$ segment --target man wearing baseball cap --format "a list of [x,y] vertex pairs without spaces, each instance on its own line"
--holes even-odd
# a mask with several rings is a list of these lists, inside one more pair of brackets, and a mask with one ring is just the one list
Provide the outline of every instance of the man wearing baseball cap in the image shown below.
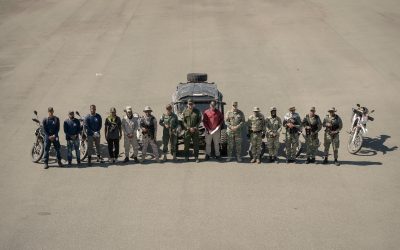
[[195,162],[198,163],[199,161],[198,157],[199,155],[199,126],[201,122],[202,117],[201,116],[201,112],[196,108],[194,106],[192,99],[188,99],[187,103],[187,107],[182,114],[183,118],[182,123],[183,121],[183,129],[185,130],[184,139],[184,145],[185,161],[189,161],[189,151],[190,143],[193,143]]
[[307,156],[306,164],[313,163],[315,163],[315,157],[318,150],[319,144],[318,132],[320,131],[322,127],[322,123],[320,118],[316,113],[316,109],[315,107],[311,107],[309,113],[303,118],[302,125],[305,129],[305,141]]
[[277,108],[275,107],[271,107],[270,112],[271,115],[266,119],[267,135],[266,134],[267,139],[267,143],[269,155],[269,161],[272,162],[276,161],[275,162],[279,163],[277,155],[278,155],[278,151],[280,146],[279,138],[282,127],[282,123],[281,119],[277,116]]
[[261,162],[262,139],[265,138],[265,130],[266,128],[265,119],[263,115],[258,107],[254,107],[253,110],[253,114],[249,116],[248,121],[248,137],[250,137],[251,148],[252,158],[250,162],[260,164]]
[[324,142],[324,157],[323,164],[327,164],[328,162],[329,149],[331,144],[332,144],[333,151],[334,155],[334,164],[337,166],[341,165],[338,161],[338,151],[340,142],[339,139],[339,133],[343,126],[342,120],[341,119],[336,113],[337,110],[333,107],[328,110],[328,114],[324,119],[323,123],[323,127],[325,127]]
[[299,133],[301,129],[301,119],[298,113],[295,112],[295,108],[294,106],[289,108],[289,112],[285,115],[283,121],[283,125],[286,129],[285,133],[286,155],[286,163],[291,163],[295,162],[297,150],[299,143]]
[[162,136],[163,144],[163,161],[167,161],[168,146],[170,143],[170,151],[174,161],[176,160],[177,138],[178,116],[173,112],[171,104],[167,104],[165,108],[166,109],[159,121],[160,126],[164,127],[163,128],[163,138]]

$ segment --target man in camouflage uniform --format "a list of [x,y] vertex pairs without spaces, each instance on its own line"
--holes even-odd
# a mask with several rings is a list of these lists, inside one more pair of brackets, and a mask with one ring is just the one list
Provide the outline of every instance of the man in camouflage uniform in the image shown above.
[[286,161],[287,163],[291,163],[295,162],[297,148],[299,144],[299,132],[301,129],[301,119],[298,113],[295,112],[295,107],[291,107],[290,109],[289,107],[289,113],[287,113],[284,117],[283,121],[283,125],[286,129],[285,133],[286,153]]
[[302,122],[302,125],[305,129],[305,133],[306,147],[307,157],[306,164],[313,163],[315,163],[315,156],[319,146],[318,132],[320,131],[322,127],[322,123],[320,118],[316,113],[315,115],[316,110],[315,107],[311,107],[309,114],[308,115],[307,113]]
[[336,166],[339,166],[340,164],[337,159],[338,159],[338,151],[340,142],[339,139],[339,133],[343,126],[343,124],[341,118],[336,114],[336,110],[334,107],[328,110],[329,114],[324,119],[323,123],[323,127],[325,127],[324,144],[324,152],[325,156],[324,157],[323,164],[327,164],[328,162],[329,149],[331,144],[333,149],[334,155],[334,162]]
[[267,137],[267,143],[269,155],[269,160],[270,162],[274,162],[274,161],[278,162],[278,160],[277,156],[280,145],[279,138],[280,132],[282,128],[282,122],[280,118],[276,115],[277,111],[277,107],[272,107],[270,110],[271,116],[270,116],[266,119]]
[[172,112],[172,106],[173,105],[169,104],[166,107],[166,111],[161,117],[159,123],[163,128],[163,138],[162,136],[163,144],[163,152],[164,156],[163,160],[166,161],[167,159],[168,148],[168,144],[170,144],[171,149],[171,153],[174,161],[176,160],[176,156],[177,136],[177,131],[176,131],[178,124],[178,118],[176,114]]
[[140,119],[140,127],[142,131],[143,136],[142,139],[143,143],[142,150],[142,155],[141,162],[143,163],[145,160],[149,144],[151,145],[153,153],[155,157],[157,162],[160,163],[159,157],[159,153],[158,149],[156,135],[157,137],[157,119],[150,113],[152,113],[152,109],[148,106],[146,106],[143,111],[145,114]]
[[228,155],[227,162],[231,161],[233,148],[235,145],[236,151],[237,162],[242,162],[241,153],[242,128],[242,127],[245,122],[245,117],[242,111],[238,109],[238,102],[233,102],[232,105],[232,109],[226,113],[225,122],[227,126],[228,144],[227,153]]
[[262,146],[262,139],[265,138],[265,119],[263,115],[261,113],[259,108],[254,106],[253,110],[253,114],[248,118],[248,137],[250,137],[251,147],[252,157],[253,157],[250,162],[260,164],[261,162],[260,158]]
[[192,140],[193,144],[195,160],[197,164],[199,161],[198,157],[199,153],[199,133],[198,129],[201,122],[201,113],[198,109],[194,107],[193,101],[190,98],[187,103],[188,107],[184,110],[182,114],[183,118],[182,123],[183,121],[183,129],[185,130],[184,139],[184,145],[185,161],[189,161],[189,151],[190,143]]

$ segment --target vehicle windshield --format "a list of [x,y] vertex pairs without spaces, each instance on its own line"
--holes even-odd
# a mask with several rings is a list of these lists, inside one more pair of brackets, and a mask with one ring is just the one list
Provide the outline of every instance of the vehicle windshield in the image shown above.
[[[195,102],[194,107],[195,107],[202,113],[207,109],[209,108],[210,104],[209,102]],[[178,107],[179,113],[182,113],[183,111],[187,106],[188,105],[184,103],[180,103]],[[219,108],[218,105],[217,108]]]

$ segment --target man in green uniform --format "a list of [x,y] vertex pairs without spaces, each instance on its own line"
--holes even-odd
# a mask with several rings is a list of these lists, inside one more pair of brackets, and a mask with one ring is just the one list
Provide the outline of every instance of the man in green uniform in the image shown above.
[[305,140],[307,157],[306,164],[313,163],[315,163],[315,156],[319,146],[318,132],[320,131],[322,127],[322,123],[320,117],[315,113],[316,111],[315,107],[311,107],[308,115],[307,113],[302,122],[302,124],[305,129]]
[[233,148],[235,145],[236,151],[237,162],[242,162],[241,153],[242,128],[242,127],[245,122],[245,118],[244,113],[240,110],[238,108],[238,102],[233,102],[232,105],[232,109],[226,113],[225,120],[225,122],[227,126],[228,144],[227,153],[228,155],[227,162],[231,161]]
[[254,106],[253,110],[253,114],[248,118],[248,137],[250,137],[251,147],[252,157],[253,157],[250,162],[260,164],[261,162],[260,158],[261,152],[262,143],[262,139],[265,138],[265,119],[263,115],[261,113],[259,108]]
[[163,128],[163,138],[162,136],[163,144],[163,155],[164,153],[163,160],[167,162],[168,144],[170,144],[171,152],[171,153],[175,162],[176,158],[177,134],[176,131],[178,124],[178,118],[176,114],[172,112],[172,106],[173,105],[169,104],[166,107],[166,111],[161,117],[159,123]]
[[189,161],[189,150],[190,142],[192,141],[193,142],[194,154],[196,163],[200,162],[199,161],[198,157],[199,153],[199,133],[198,128],[201,121],[201,113],[198,109],[194,107],[193,101],[190,98],[187,103],[187,107],[183,112],[183,129],[185,130],[184,137],[184,145],[185,161]]
[[298,113],[295,112],[295,107],[290,107],[288,112],[284,117],[283,121],[283,125],[286,129],[285,133],[286,155],[286,163],[291,163],[295,162],[296,156],[297,148],[299,144],[299,132],[301,129],[301,119]]
[[336,114],[336,110],[334,107],[328,110],[329,114],[324,119],[323,123],[323,127],[325,127],[324,144],[324,152],[325,156],[324,157],[323,164],[327,164],[328,162],[329,149],[331,144],[333,149],[334,155],[334,162],[337,167],[341,164],[338,161],[338,151],[340,142],[339,139],[339,133],[343,126],[343,124],[341,118]]
[[271,116],[270,116],[266,119],[267,137],[267,143],[269,155],[269,160],[270,162],[274,162],[274,161],[278,162],[278,160],[277,156],[280,145],[279,138],[280,132],[282,128],[282,123],[281,119],[277,116],[277,108],[273,106],[270,110]]

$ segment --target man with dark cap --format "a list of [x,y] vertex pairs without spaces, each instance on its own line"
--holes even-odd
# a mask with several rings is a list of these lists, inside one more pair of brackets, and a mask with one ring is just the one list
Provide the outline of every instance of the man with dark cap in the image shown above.
[[339,139],[339,133],[343,126],[342,120],[341,119],[336,113],[337,110],[333,107],[327,111],[329,113],[324,119],[323,123],[323,127],[325,127],[324,142],[324,157],[323,164],[327,164],[328,162],[329,149],[331,144],[333,149],[334,155],[334,164],[337,166],[341,165],[338,161],[338,151],[340,142]]
[[163,128],[163,138],[162,136],[163,144],[163,160],[166,161],[167,159],[168,148],[168,144],[170,144],[171,153],[175,162],[176,159],[177,135],[178,119],[177,114],[173,113],[172,106],[173,105],[170,104],[166,105],[166,111],[161,117],[159,123]]
[[58,117],[54,115],[54,111],[52,107],[48,107],[48,117],[44,118],[42,122],[45,136],[44,141],[44,169],[48,169],[49,167],[48,163],[49,159],[49,153],[51,145],[52,143],[55,149],[59,167],[62,167],[60,148],[61,146],[59,141],[59,137],[58,135],[60,127],[60,122]]
[[254,106],[253,110],[253,114],[249,116],[248,121],[248,137],[250,138],[252,157],[250,163],[255,163],[260,164],[261,162],[262,139],[265,138],[265,132],[266,127],[264,115],[262,114],[261,113],[259,108]]
[[231,161],[234,146],[236,149],[236,154],[237,160],[238,162],[242,162],[241,153],[241,149],[242,149],[241,145],[242,137],[242,128],[245,123],[245,118],[244,113],[240,110],[238,108],[238,101],[237,103],[236,101],[232,103],[232,109],[226,113],[225,124],[226,122],[227,128],[228,143],[227,154],[228,156],[226,161],[228,162]]
[[270,112],[271,115],[266,119],[267,136],[267,144],[269,155],[269,161],[272,162],[276,161],[278,164],[278,160],[277,156],[280,145],[279,139],[281,128],[282,130],[282,123],[281,119],[277,116],[277,108],[275,107],[271,107]]
[[295,107],[290,107],[288,112],[284,117],[283,121],[283,125],[286,129],[285,133],[286,153],[286,161],[287,163],[291,163],[295,162],[296,156],[297,148],[299,144],[299,133],[301,130],[301,119],[298,113],[295,112]]
[[149,144],[151,145],[153,153],[155,157],[157,162],[160,162],[159,157],[159,153],[157,144],[156,140],[157,132],[157,119],[152,115],[152,111],[151,107],[147,106],[146,106],[143,111],[145,114],[141,117],[140,121],[140,125],[142,132],[143,136],[143,140],[142,155],[141,162],[143,163],[145,160],[146,155]]
[[87,151],[88,149],[88,166],[91,166],[91,162],[92,156],[94,150],[93,147],[93,143],[95,143],[97,158],[97,162],[101,162],[102,163],[104,162],[101,156],[100,147],[100,131],[102,127],[102,116],[97,113],[96,112],[96,106],[92,104],[91,106],[90,104],[90,114],[88,114],[85,118],[84,126],[87,133],[88,146]]
[[194,107],[194,103],[190,98],[187,102],[187,107],[183,112],[182,114],[183,118],[182,123],[183,121],[183,129],[185,130],[184,139],[184,145],[185,161],[189,161],[189,149],[190,143],[192,140],[193,144],[195,160],[197,164],[199,161],[198,157],[199,153],[199,133],[198,129],[201,122],[202,116],[201,118],[201,113],[198,109]]
[[309,112],[304,118],[302,122],[302,125],[305,129],[305,140],[307,157],[306,164],[313,163],[315,163],[315,158],[319,145],[318,133],[321,129],[322,127],[322,123],[320,117],[315,113],[316,111],[315,107],[311,107]]
[[72,161],[72,151],[75,150],[76,157],[78,166],[80,165],[80,150],[79,146],[80,142],[79,135],[81,131],[80,121],[76,118],[74,116],[74,111],[69,111],[68,116],[68,118],[64,121],[64,125],[63,126],[66,137],[67,143],[67,154],[68,166],[71,167]]
[[111,160],[113,164],[117,161],[119,154],[119,144],[120,140],[122,137],[122,123],[120,117],[116,115],[116,110],[113,106],[110,110],[110,115],[106,118],[105,125],[105,137],[107,141],[109,156],[110,162]]
[[206,155],[204,160],[209,160],[211,153],[212,143],[214,144],[215,158],[220,161],[220,145],[221,129],[223,125],[224,119],[223,114],[216,107],[216,102],[211,100],[210,104],[210,108],[203,112],[203,124],[205,128]]

